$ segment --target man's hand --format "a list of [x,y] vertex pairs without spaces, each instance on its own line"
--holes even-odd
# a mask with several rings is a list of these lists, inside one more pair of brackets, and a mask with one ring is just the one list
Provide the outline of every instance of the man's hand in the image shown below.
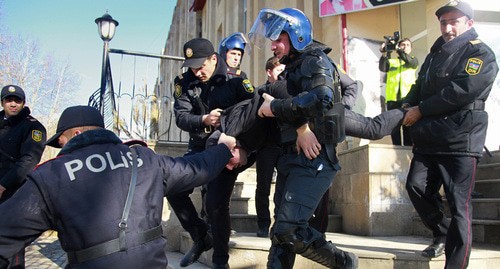
[[405,114],[402,124],[402,125],[406,126],[410,126],[422,118],[422,115],[418,106],[412,106],[414,107],[410,107]]
[[7,189],[1,185],[0,186],[0,197],[1,199],[3,192]]
[[321,145],[318,141],[315,135],[309,127],[307,123],[297,129],[297,135],[296,146],[299,153],[303,151],[306,157],[310,160],[314,159],[318,156],[321,149]]
[[275,98],[270,95],[266,93],[265,92],[262,96],[264,99],[264,101],[260,107],[258,111],[259,118],[260,117],[274,117],[274,115],[272,112],[271,107],[271,103]]
[[235,148],[236,144],[236,138],[227,135],[223,133],[222,132],[218,140],[218,144],[225,144],[231,151]]
[[218,108],[213,110],[208,114],[204,115],[203,114],[202,120],[204,124],[204,125],[208,126],[219,127],[220,125],[220,119],[221,113],[223,110]]

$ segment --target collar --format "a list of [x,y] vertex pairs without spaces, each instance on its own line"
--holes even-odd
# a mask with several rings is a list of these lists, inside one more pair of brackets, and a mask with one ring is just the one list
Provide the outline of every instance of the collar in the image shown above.
[[103,144],[113,143],[114,144],[122,144],[122,141],[112,132],[108,130],[104,129],[96,129],[92,130],[86,131],[72,138],[61,150],[58,155],[66,154],[90,145]]
[[463,33],[449,42],[445,42],[443,38],[439,37],[435,42],[431,48],[431,52],[434,53],[440,50],[442,50],[444,53],[451,54],[455,52],[460,48],[462,47],[471,40],[475,39],[479,36],[478,35],[473,27],[467,31]]
[[0,118],[6,121],[12,126],[16,125],[30,115],[30,109],[26,106],[16,115],[5,119],[5,112],[3,109],[0,113]]

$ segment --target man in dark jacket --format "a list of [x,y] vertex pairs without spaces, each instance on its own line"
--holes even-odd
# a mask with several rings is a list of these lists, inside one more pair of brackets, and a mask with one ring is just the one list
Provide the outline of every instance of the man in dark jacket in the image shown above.
[[[414,144],[413,148],[414,156],[411,163],[406,186],[411,201],[426,226],[432,230],[434,238],[433,243],[421,253],[430,258],[446,254],[446,268],[466,268],[469,260],[472,238],[472,213],[471,192],[473,191],[477,161],[481,157],[487,131],[488,115],[483,106],[489,94],[498,71],[495,55],[489,47],[477,39],[478,35],[473,27],[473,11],[468,3],[453,1],[438,9],[435,13],[440,23],[442,36],[435,41],[420,71],[416,82],[404,101],[404,106],[409,108],[402,125],[411,126],[410,131]],[[449,222],[441,209],[443,205],[439,191],[442,184],[444,188],[451,213],[451,222]]]
[[[44,149],[44,145],[46,138],[46,131],[44,126],[38,121],[30,115],[30,109],[25,104],[26,97],[22,88],[15,85],[7,85],[1,89],[1,100],[3,109],[0,113],[0,200],[0,205],[13,195],[24,182],[27,174],[31,172],[40,161]],[[10,263],[10,268],[20,269],[24,268],[24,248],[18,254],[13,257]]]
[[[202,38],[195,38],[185,43],[183,48],[185,59],[183,66],[190,69],[175,79],[174,108],[177,126],[183,130],[189,132],[188,154],[201,151],[205,148],[206,140],[215,128],[219,127],[221,111],[243,100],[251,99],[254,95],[254,89],[250,81],[239,76],[234,77],[227,74],[227,66],[222,57],[215,52],[212,44],[209,40]],[[207,186],[206,202],[205,204],[209,222],[212,226],[213,246],[214,250],[212,259],[214,268],[225,267],[229,259],[228,246],[230,231],[229,202],[239,169],[232,170],[224,169],[218,177]],[[184,229],[188,231],[194,242],[192,249],[184,256],[180,263],[181,267],[188,266],[198,259],[202,252],[211,248],[212,244],[209,234],[207,233],[208,227],[197,215],[196,209],[189,197],[192,190],[171,196],[167,196],[169,202]],[[235,154],[242,156],[242,161],[236,164],[237,168],[241,165],[245,165],[246,152],[242,146],[235,149]]]
[[220,173],[232,155],[230,151],[235,145],[235,139],[226,135],[221,136],[220,144],[202,153],[186,157],[173,158],[156,154],[150,149],[140,146],[127,147],[114,133],[105,129],[103,119],[96,109],[86,106],[68,107],[62,114],[59,120],[56,134],[46,144],[62,149],[56,158],[48,161],[35,169],[18,192],[0,207],[0,268],[6,268],[8,258],[33,241],[43,232],[50,229],[57,230],[62,247],[68,254],[68,268],[166,268],[168,263],[164,250],[166,241],[162,236],[161,221],[164,196],[186,190],[206,183]]

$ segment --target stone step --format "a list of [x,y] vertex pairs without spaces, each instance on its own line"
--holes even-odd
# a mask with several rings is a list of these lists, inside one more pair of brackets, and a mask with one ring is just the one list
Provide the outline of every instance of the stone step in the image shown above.
[[486,152],[483,154],[483,158],[481,159],[481,163],[500,163],[500,150],[493,150],[495,151],[490,151],[491,155],[490,157]]
[[[474,219],[472,221],[472,230],[473,242],[480,243],[486,243],[491,244],[500,245],[500,220]],[[412,234],[418,236],[432,237],[431,231],[427,228],[424,225],[419,217],[415,217],[413,220],[413,230]]]
[[[239,233],[254,233],[258,230],[257,219],[257,215],[253,214],[231,214],[231,228]],[[327,230],[329,232],[342,232],[342,219],[340,215],[329,215],[328,225]]]
[[483,180],[476,180],[474,190],[479,193],[483,195],[482,196],[481,198],[500,198],[500,179],[487,179]]
[[481,163],[477,166],[476,173],[476,181],[478,181],[488,179],[496,179],[500,177],[500,163],[489,163],[481,164]]
[[[496,220],[500,220],[500,198],[476,198],[472,199],[473,209],[473,219],[483,219]],[[448,204],[445,199],[445,207],[444,211],[447,216],[451,216]]]
[[[256,189],[257,185],[256,182],[247,182],[239,181],[240,180],[236,181],[233,190],[232,197],[255,197]],[[274,193],[275,189],[275,182],[271,182],[270,197],[271,200]]]
[[[349,235],[336,233],[327,233],[326,238],[334,243],[338,248],[358,254],[359,260],[359,268],[382,269],[390,268],[397,269],[419,269],[423,268],[434,269],[443,268],[445,259],[444,255],[431,260],[420,255],[421,251],[431,242],[431,238],[412,236],[370,237]],[[230,255],[229,264],[231,268],[251,268],[262,269],[266,268],[268,252],[271,243],[269,239],[265,238],[259,238],[252,234],[238,234],[230,238],[229,247],[229,253]],[[468,268],[473,269],[497,268],[500,261],[500,246],[487,244],[474,243]],[[302,257],[298,254],[297,256],[294,268],[300,268],[317,269],[325,267]],[[181,253],[185,253],[190,249],[192,242],[188,234],[182,233]],[[199,262],[207,265],[211,265],[212,250],[202,253]]]

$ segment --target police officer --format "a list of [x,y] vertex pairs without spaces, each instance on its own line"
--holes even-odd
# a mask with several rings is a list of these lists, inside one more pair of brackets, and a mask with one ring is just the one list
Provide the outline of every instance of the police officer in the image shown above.
[[[250,81],[239,76],[232,78],[227,74],[227,66],[221,56],[214,52],[213,44],[208,40],[203,38],[195,38],[185,43],[183,48],[185,59],[183,66],[189,70],[175,79],[174,108],[177,126],[183,130],[189,132],[190,137],[187,154],[204,150],[207,139],[214,129],[220,126],[220,115],[223,110],[243,100],[253,98],[254,90]],[[237,171],[224,169],[215,181],[207,185],[206,206],[208,220],[212,227],[213,244],[214,250],[212,260],[214,264],[214,268],[225,267],[229,258],[228,251],[228,246],[230,230],[229,202],[237,175]],[[207,233],[208,227],[198,215],[189,197],[190,191],[174,196],[167,196],[169,203],[179,219],[184,229],[189,232],[194,242],[192,249],[184,256],[180,263],[182,267],[189,265],[196,261],[202,252],[212,247],[212,241]],[[236,168],[246,164],[246,154],[244,148],[238,147],[235,154],[242,156],[241,162],[237,164]]]
[[[275,196],[275,222],[271,231],[272,245],[269,253],[268,268],[293,268],[296,253],[331,268],[357,268],[358,259],[355,254],[340,250],[324,238],[324,234],[309,226],[308,222],[320,200],[331,184],[336,173],[340,168],[335,150],[336,143],[340,142],[345,135],[342,120],[344,113],[344,107],[340,100],[341,92],[333,86],[336,79],[334,67],[324,52],[314,46],[310,21],[301,10],[290,8],[278,10],[266,9],[261,10],[249,34],[250,39],[258,46],[267,38],[272,40],[271,48],[274,53],[286,67],[287,90],[294,97],[286,99],[273,99],[270,95],[264,94],[264,102],[258,111],[260,116],[277,117],[281,131],[281,143],[285,153],[278,161],[278,175]],[[301,152],[297,154],[296,144],[300,144]]]
[[[418,65],[418,59],[411,55],[412,45],[410,39],[406,38],[399,40],[395,50],[397,54],[397,58],[391,58],[391,50],[387,50],[386,43],[382,43],[380,50],[383,53],[380,58],[379,63],[379,70],[386,73],[386,88],[385,95],[387,108],[388,110],[401,108],[402,101],[406,96],[415,81],[415,76]],[[411,146],[412,144],[411,138],[409,134],[409,127],[403,126],[401,133],[401,128],[394,129],[394,131],[391,135],[391,138],[394,145],[400,145]]]
[[[420,71],[416,82],[404,101],[409,109],[403,121],[404,125],[409,126],[414,145],[413,150],[414,155],[412,159],[406,185],[410,199],[425,225],[432,230],[434,238],[433,243],[423,251],[422,255],[431,258],[446,254],[445,268],[466,268],[470,257],[472,238],[472,212],[471,193],[474,187],[476,164],[482,154],[488,123],[488,115],[484,108],[485,102],[492,88],[498,69],[494,53],[488,46],[480,41],[474,28],[473,11],[467,2],[452,1],[438,9],[435,13],[439,21],[442,35],[435,42],[431,48]],[[451,223],[447,219],[441,209],[443,205],[439,191],[441,184],[444,188],[451,213]]]
[[232,156],[230,151],[235,145],[235,138],[223,135],[219,142],[223,143],[201,153],[187,157],[174,158],[158,155],[146,147],[140,146],[127,147],[113,132],[104,129],[103,119],[97,110],[88,106],[75,106],[65,109],[58,122],[56,134],[48,140],[47,144],[57,148],[63,147],[56,158],[48,161],[36,168],[18,192],[0,207],[0,268],[7,268],[7,258],[36,239],[43,232],[50,229],[57,230],[62,249],[68,253],[68,268],[166,268],[168,263],[164,250],[166,240],[162,237],[161,220],[164,196],[205,184],[219,173]]
[[242,77],[243,79],[247,79],[247,74],[240,69],[239,69],[244,55],[246,46],[248,42],[243,33],[239,32],[236,32],[224,38],[220,43],[218,53],[224,60],[227,65],[227,73],[230,78],[237,77]]
[[[46,138],[46,131],[44,126],[37,120],[30,115],[30,109],[25,104],[26,97],[22,88],[16,85],[7,85],[1,89],[1,99],[3,110],[0,114],[0,204],[10,198],[24,182],[26,175],[33,170],[40,160],[44,149],[44,145]],[[11,260],[11,268],[24,268],[24,248]]]

